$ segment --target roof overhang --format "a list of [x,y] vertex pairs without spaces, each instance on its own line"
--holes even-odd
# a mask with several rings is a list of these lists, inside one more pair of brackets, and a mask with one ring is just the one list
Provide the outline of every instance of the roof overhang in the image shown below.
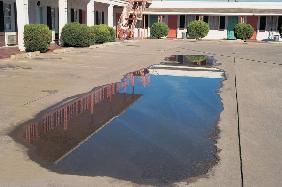
[[201,15],[259,15],[282,15],[282,2],[212,2],[180,1],[153,1],[151,5],[144,13],[146,14],[169,15],[178,14]]
[[247,16],[258,15],[256,16],[265,15],[282,15],[282,9],[261,9],[241,8],[149,8],[144,12],[144,14],[161,15],[180,15],[178,14],[187,15],[231,15],[229,16],[236,15]]

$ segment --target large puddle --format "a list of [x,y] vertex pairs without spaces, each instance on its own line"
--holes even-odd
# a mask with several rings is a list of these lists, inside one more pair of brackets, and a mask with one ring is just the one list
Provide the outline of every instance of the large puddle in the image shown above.
[[170,61],[128,74],[119,82],[98,87],[87,93],[68,98],[56,105],[38,114],[36,118],[25,123],[12,132],[12,136],[29,148],[28,153],[31,159],[39,163],[50,170],[61,173],[88,176],[107,176],[142,184],[169,184],[205,174],[218,161],[216,144],[217,126],[220,113],[223,109],[218,93],[224,73],[212,67],[206,67],[208,64],[195,64],[187,68],[179,65],[165,64],[174,61],[170,59]]

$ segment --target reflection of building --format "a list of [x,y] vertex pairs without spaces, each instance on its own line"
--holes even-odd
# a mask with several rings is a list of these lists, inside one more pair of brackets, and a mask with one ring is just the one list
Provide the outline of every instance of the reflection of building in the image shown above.
[[212,78],[222,78],[224,73],[220,70],[216,68],[210,67],[203,67],[197,66],[199,67],[183,66],[168,65],[164,65],[160,64],[162,65],[155,65],[150,68],[150,74],[155,75],[169,76],[192,77]]
[[[109,120],[118,115],[141,96],[140,94],[130,93],[123,92],[122,83],[113,83],[96,88],[87,93],[72,97],[42,112],[36,116],[36,118],[22,125],[20,130],[16,131],[16,137],[21,137],[20,140],[35,148],[35,154],[42,160],[53,162],[60,158],[66,153],[74,148],[89,136],[104,126]],[[130,83],[135,79],[135,76],[130,76],[134,74],[140,74],[135,72],[125,76],[125,78],[121,81]],[[141,75],[137,75],[141,80],[142,85],[144,79],[148,80],[148,73]],[[134,87],[134,80],[132,84],[126,84],[126,88],[128,86]],[[149,84],[146,80],[144,85]],[[137,72],[144,72],[143,69]]]
[[117,18],[121,13],[126,4],[126,0],[118,0],[114,1],[108,0],[0,0],[0,46],[14,45],[18,44],[20,49],[23,49],[23,37],[24,25],[29,24],[36,23],[47,24],[52,31],[53,39],[58,41],[61,30],[66,23],[75,22],[84,23],[88,25],[100,24],[104,23],[115,27]]
[[169,32],[168,37],[175,38],[182,38],[182,33],[186,33],[186,28],[189,23],[194,20],[202,20],[208,23],[210,27],[210,31],[206,39],[235,39],[234,30],[234,26],[239,22],[246,22],[251,24],[255,31],[252,39],[256,40],[273,39],[274,35],[279,35],[279,29],[282,25],[282,2],[270,2],[266,0],[263,2],[228,2],[212,1],[208,2],[208,0],[204,1],[194,1],[166,0],[164,1],[153,1],[150,7],[143,13],[147,15],[145,26],[146,28],[145,33],[149,36],[149,31],[152,24],[161,20],[169,25]]

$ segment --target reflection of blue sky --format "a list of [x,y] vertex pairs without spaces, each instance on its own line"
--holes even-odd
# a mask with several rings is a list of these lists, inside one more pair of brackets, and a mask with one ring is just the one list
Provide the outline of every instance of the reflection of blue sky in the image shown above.
[[[145,87],[141,84],[140,76],[135,79],[135,94],[142,94],[142,97],[134,103],[125,111],[69,155],[59,162],[57,167],[68,171],[71,173],[86,175],[112,176],[110,177],[127,179],[127,177],[137,178],[145,178],[159,180],[167,179],[176,180],[193,175],[193,170],[198,167],[198,163],[207,164],[213,157],[213,141],[209,140],[209,135],[213,132],[222,108],[220,98],[217,92],[221,84],[222,78],[198,78],[174,76],[157,76],[151,75],[150,80],[150,84]],[[131,93],[132,87],[128,86],[126,92]]]

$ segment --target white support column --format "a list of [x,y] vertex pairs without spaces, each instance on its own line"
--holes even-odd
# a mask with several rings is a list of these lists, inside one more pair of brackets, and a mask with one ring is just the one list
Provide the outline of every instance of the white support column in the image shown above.
[[61,37],[61,33],[63,28],[65,25],[66,24],[68,23],[68,0],[58,0],[59,12],[59,38]]
[[94,24],[95,15],[94,6],[94,0],[89,0],[89,2],[87,4],[87,25],[89,26],[93,26]]
[[113,27],[114,24],[113,23],[114,19],[113,21],[113,9],[114,5],[110,4],[108,5],[107,14],[107,22],[108,26]]
[[24,43],[24,26],[27,24],[29,24],[28,5],[28,0],[16,0],[17,15],[17,19],[18,35],[18,46],[21,51],[23,51],[25,50]]

